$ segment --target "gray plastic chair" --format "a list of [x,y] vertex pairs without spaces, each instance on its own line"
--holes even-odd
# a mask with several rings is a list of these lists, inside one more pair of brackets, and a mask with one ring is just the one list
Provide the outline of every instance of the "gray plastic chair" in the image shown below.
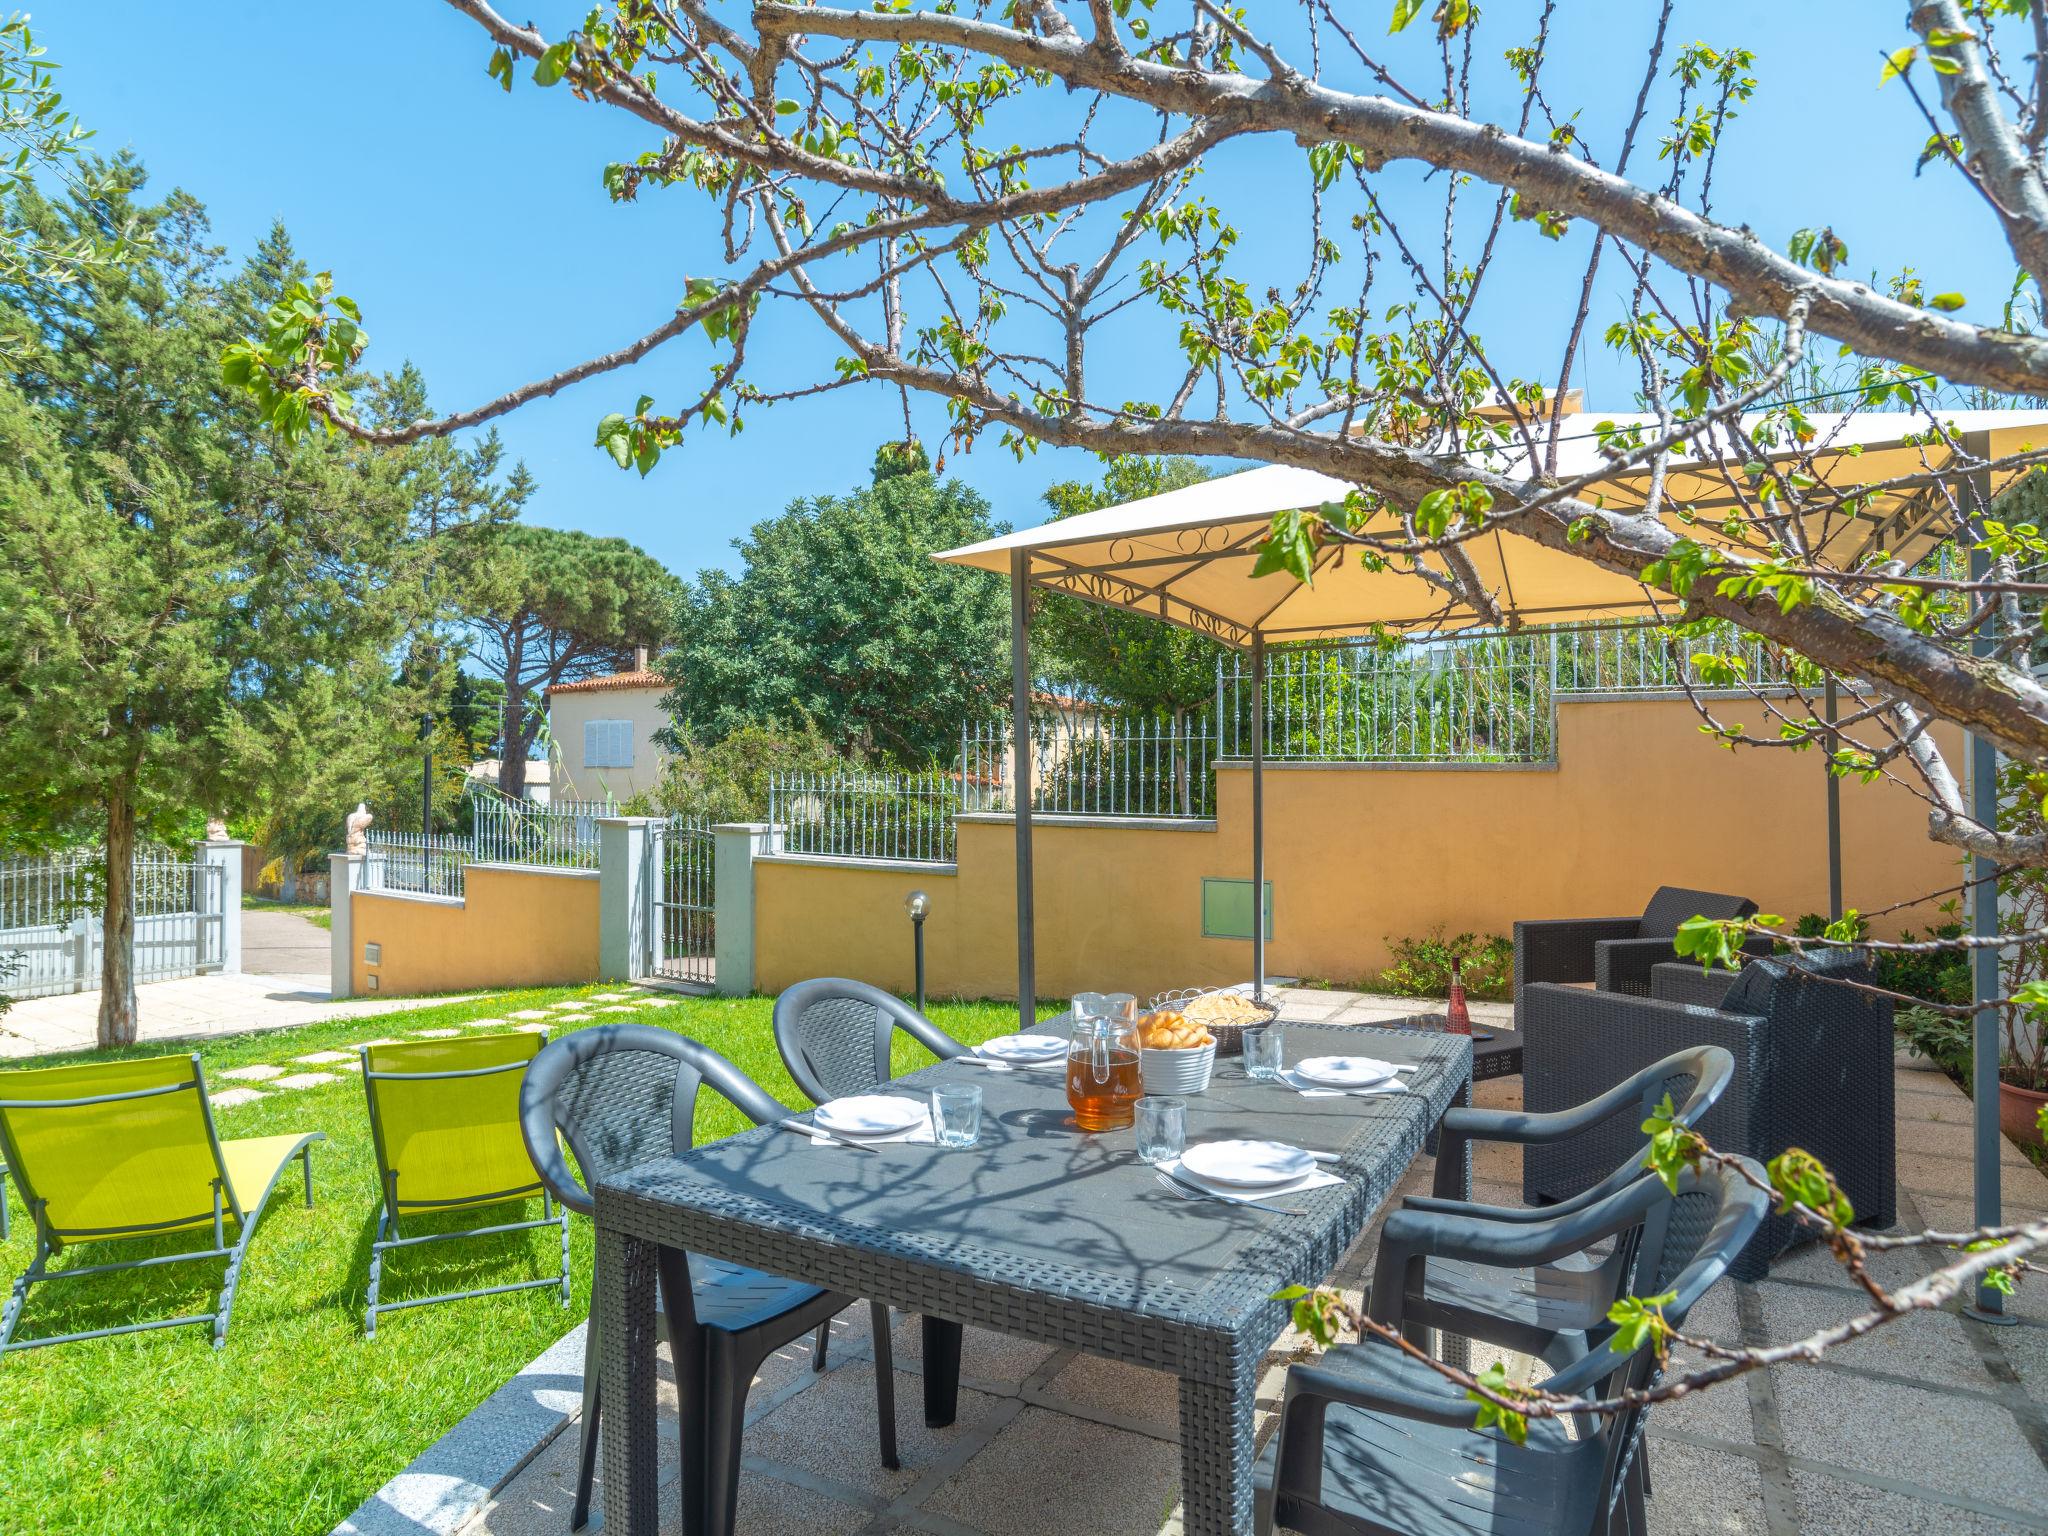
[[[902,1030],[943,1061],[967,1054],[969,1050],[896,996],[868,983],[845,978],[814,978],[794,985],[779,995],[772,1014],[778,1052],[793,1079],[814,1104],[874,1089],[893,1077],[891,1055],[894,1032]],[[821,1324],[814,1345],[813,1370],[825,1370],[830,1328]],[[943,1340],[925,1369],[946,1372],[950,1356]]]
[[[730,1061],[700,1042],[653,1027],[625,1024],[579,1030],[548,1046],[527,1070],[520,1107],[523,1134],[537,1171],[558,1199],[571,1210],[592,1215],[595,1203],[562,1154],[564,1140],[587,1181],[691,1149],[697,1093],[706,1083],[758,1124],[781,1120],[791,1113]],[[689,1295],[663,1293],[659,1335],[674,1345],[679,1393],[697,1392],[702,1411],[683,1419],[702,1423],[704,1530],[730,1533],[734,1526],[746,1401],[757,1367],[770,1353],[828,1322],[854,1299],[692,1253],[687,1256]],[[588,1519],[598,1440],[602,1354],[594,1309],[586,1330],[582,1437],[571,1529],[580,1529]],[[897,1468],[893,1366],[887,1311],[877,1303],[871,1307],[881,1454],[885,1467]],[[701,1361],[701,1380],[686,1381],[686,1361]]]
[[902,1030],[943,1061],[969,1053],[967,1049],[898,997],[868,983],[842,978],[817,978],[798,983],[779,995],[773,1010],[773,1025],[778,1051],[797,1086],[815,1103],[871,1090],[892,1078],[891,1051],[894,1032]]
[[[1374,1304],[1398,1308],[1413,1342],[1422,1343],[1431,1329],[1537,1356],[1558,1369],[1604,1342],[1610,1330],[1606,1313],[1629,1279],[1637,1256],[1645,1208],[1628,1200],[1629,1190],[1646,1182],[1662,1190],[1643,1165],[1646,1137],[1608,1176],[1570,1200],[1545,1206],[1503,1207],[1430,1196],[1410,1196],[1384,1223],[1373,1291]],[[1695,1128],[1735,1078],[1735,1062],[1725,1049],[1709,1046],[1675,1053],[1643,1069],[1586,1104],[1547,1114],[1453,1106],[1444,1116],[1439,1156],[1458,1157],[1472,1140],[1549,1146],[1583,1133],[1626,1110],[1638,1125],[1670,1094],[1679,1124]],[[1540,1226],[1549,1232],[1581,1231],[1582,1248],[1538,1266],[1525,1259],[1529,1243],[1521,1229]],[[1582,1226],[1571,1230],[1558,1223],[1581,1218]]]
[[[1593,1536],[1622,1530],[1640,1536],[1645,1529],[1644,1484],[1635,1460],[1646,1415],[1638,1410],[1578,1423],[1576,1439],[1555,1419],[1530,1419],[1526,1444],[1517,1447],[1498,1431],[1473,1429],[1475,1404],[1431,1367],[1379,1342],[1338,1346],[1317,1362],[1290,1370],[1277,1429],[1258,1468],[1254,1511],[1260,1536],[1278,1527],[1312,1536]],[[1714,1167],[1682,1176],[1677,1197],[1632,1186],[1627,1198],[1652,1202],[1645,1214],[1644,1265],[1635,1288],[1641,1295],[1676,1292],[1664,1315],[1675,1326],[1723,1274],[1766,1216],[1767,1197],[1732,1171]],[[1603,1350],[1590,1353],[1542,1383],[1558,1393],[1612,1393],[1653,1383],[1659,1366],[1648,1344],[1626,1355]],[[1547,1250],[1532,1240],[1532,1262]]]

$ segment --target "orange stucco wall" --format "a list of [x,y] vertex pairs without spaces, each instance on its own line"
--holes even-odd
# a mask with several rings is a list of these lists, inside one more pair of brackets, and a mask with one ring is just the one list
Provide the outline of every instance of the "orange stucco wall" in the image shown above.
[[[599,881],[595,872],[542,870],[509,866],[470,865],[465,872],[465,897],[459,901],[359,890],[350,895],[353,990],[358,996],[372,993],[369,977],[377,977],[375,995],[414,995],[467,989],[580,983],[595,980],[599,973]],[[380,964],[364,962],[365,944],[380,946]]]
[[[1660,883],[1742,892],[1787,918],[1826,908],[1825,785],[1819,754],[1757,749],[1729,752],[1708,742],[1685,700],[1561,702],[1557,766],[1464,768],[1269,765],[1266,777],[1267,869],[1275,897],[1269,971],[1346,980],[1373,976],[1388,963],[1388,938],[1420,934],[1434,925],[1506,934],[1517,918],[1635,913]],[[1201,937],[1200,878],[1249,876],[1250,777],[1240,764],[1221,767],[1215,827],[1114,827],[1034,824],[1038,991],[1052,997],[1087,988],[1139,992],[1248,978],[1250,942]],[[757,985],[770,993],[806,976],[841,974],[906,991],[912,983],[912,947],[903,896],[920,887],[934,898],[926,928],[928,988],[936,994],[1015,995],[1013,826],[994,819],[960,824],[956,873],[776,859],[755,864]],[[1957,883],[1957,856],[1927,840],[1924,804],[1897,783],[1842,784],[1846,902],[1867,912]],[[1924,908],[1879,920],[1880,933],[1927,921]],[[1730,707],[1724,717],[1763,727],[1760,708]],[[1959,752],[1960,736],[1942,732],[1943,749]]]

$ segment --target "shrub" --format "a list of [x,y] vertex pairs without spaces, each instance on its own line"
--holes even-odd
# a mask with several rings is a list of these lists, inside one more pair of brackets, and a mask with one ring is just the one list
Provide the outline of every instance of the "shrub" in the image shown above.
[[1895,1015],[1895,1029],[1899,1039],[1913,1055],[1923,1057],[1953,1076],[1962,1077],[1968,1075],[1973,1052],[1972,1022],[1969,1018],[1946,1015],[1926,1007],[1915,1006],[1900,1009]]
[[1395,961],[1379,975],[1379,987],[1400,996],[1439,998],[1448,996],[1452,962],[1460,961],[1468,997],[1481,1000],[1507,1000],[1512,996],[1513,950],[1510,940],[1499,935],[1480,936],[1466,931],[1446,939],[1442,924],[1433,926],[1427,935],[1414,938],[1387,938]]

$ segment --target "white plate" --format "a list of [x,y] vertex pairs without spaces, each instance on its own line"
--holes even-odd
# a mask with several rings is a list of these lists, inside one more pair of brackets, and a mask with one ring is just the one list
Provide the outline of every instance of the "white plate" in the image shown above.
[[1186,1149],[1181,1160],[1182,1167],[1197,1177],[1217,1184],[1247,1188],[1271,1187],[1292,1182],[1315,1170],[1316,1164],[1308,1152],[1284,1143],[1253,1140],[1230,1140],[1197,1144]]
[[1321,1086],[1351,1089],[1375,1086],[1393,1079],[1398,1074],[1394,1064],[1374,1058],[1358,1056],[1324,1056],[1308,1058],[1295,1064],[1293,1070],[1302,1079]]
[[1053,1035],[1021,1033],[992,1038],[976,1048],[978,1054],[1000,1061],[1037,1062],[1064,1055],[1068,1051],[1069,1042]]
[[817,1125],[834,1134],[850,1136],[873,1136],[900,1133],[924,1121],[928,1112],[924,1104],[891,1095],[854,1095],[831,1101],[816,1110],[812,1118]]

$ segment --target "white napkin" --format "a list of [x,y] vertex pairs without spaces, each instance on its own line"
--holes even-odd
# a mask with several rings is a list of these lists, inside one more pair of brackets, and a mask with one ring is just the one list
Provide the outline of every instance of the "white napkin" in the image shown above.
[[927,1103],[921,1120],[904,1131],[877,1136],[839,1136],[813,1124],[811,1140],[815,1146],[831,1146],[842,1140],[867,1145],[898,1143],[921,1145],[937,1145],[930,1107]]
[[1302,1077],[1292,1068],[1281,1071],[1280,1080],[1304,1097],[1334,1097],[1350,1095],[1364,1097],[1403,1093],[1408,1091],[1407,1084],[1398,1077],[1370,1087],[1355,1089],[1344,1089],[1321,1086]]
[[1319,1166],[1295,1180],[1286,1184],[1234,1193],[1182,1169],[1180,1158],[1159,1165],[1161,1171],[1176,1175],[1202,1190],[1205,1195],[1231,1203],[1260,1203],[1347,1182],[1342,1177]]

